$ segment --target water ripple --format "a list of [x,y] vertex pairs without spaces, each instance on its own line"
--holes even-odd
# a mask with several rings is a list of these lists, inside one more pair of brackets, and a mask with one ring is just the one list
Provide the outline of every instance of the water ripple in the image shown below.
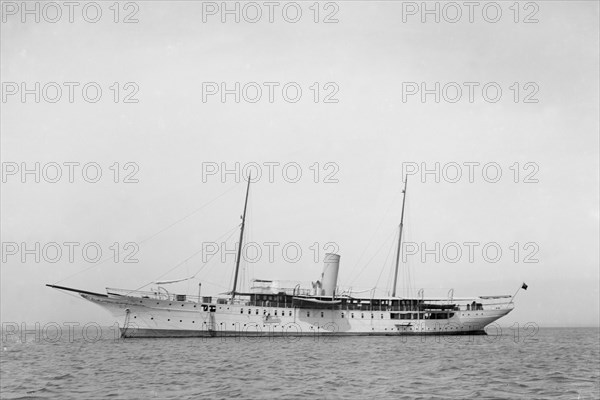
[[85,399],[227,399],[236,397],[254,399],[300,399],[308,398],[331,399],[496,399],[500,398],[571,399],[599,399],[600,360],[597,329],[540,329],[536,337],[518,343],[513,336],[448,338],[350,337],[324,341],[320,338],[305,338],[295,341],[281,339],[257,341],[214,338],[210,339],[163,339],[101,340],[92,344],[82,341],[63,341],[55,343],[10,341],[3,344],[0,360],[1,384],[0,397],[10,399]]

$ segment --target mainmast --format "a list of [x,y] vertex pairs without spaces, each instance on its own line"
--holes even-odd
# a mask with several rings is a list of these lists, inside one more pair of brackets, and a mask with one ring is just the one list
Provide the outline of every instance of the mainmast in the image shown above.
[[231,294],[231,300],[235,297],[237,286],[238,277],[239,269],[241,258],[241,254],[243,243],[243,237],[245,225],[245,221],[248,199],[249,192],[251,177],[249,173],[248,179],[247,188],[244,207],[240,232],[239,244],[236,262],[235,275],[234,274],[233,288]]
[[402,238],[403,224],[404,213],[406,196],[407,184],[407,175],[405,178],[403,193],[403,201],[402,205],[401,218],[399,226],[399,236],[397,249],[396,260],[394,279],[393,284],[392,297],[396,296],[397,279],[399,267],[399,263],[401,251]]

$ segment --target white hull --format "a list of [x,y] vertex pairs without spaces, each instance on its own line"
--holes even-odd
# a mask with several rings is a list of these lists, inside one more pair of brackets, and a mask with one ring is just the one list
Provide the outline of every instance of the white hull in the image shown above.
[[388,335],[463,334],[485,333],[485,327],[512,311],[512,303],[501,306],[487,306],[483,309],[473,310],[460,309],[451,313],[451,317],[447,319],[392,319],[392,311],[380,311],[343,310],[247,306],[242,304],[231,304],[197,303],[189,301],[177,301],[117,295],[101,295],[86,293],[81,296],[107,309],[119,323],[123,337],[192,337],[215,336],[276,336],[327,335]]

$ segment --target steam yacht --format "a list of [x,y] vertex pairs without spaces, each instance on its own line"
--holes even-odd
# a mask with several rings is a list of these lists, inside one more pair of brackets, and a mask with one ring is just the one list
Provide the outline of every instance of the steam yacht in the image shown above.
[[232,290],[224,294],[212,296],[195,296],[170,292],[163,286],[151,291],[131,290],[107,288],[106,293],[98,293],[52,284],[46,285],[52,288],[75,293],[109,311],[119,324],[122,337],[183,337],[262,336],[339,335],[378,335],[483,334],[487,326],[514,309],[513,296],[508,295],[455,298],[451,289],[445,298],[426,298],[422,289],[416,297],[401,297],[396,294],[406,195],[406,180],[404,184],[402,209],[391,294],[384,297],[376,297],[372,294],[362,295],[340,290],[337,285],[341,255],[328,253],[324,256],[322,273],[310,288],[283,287],[275,280],[253,280],[248,292],[238,291],[239,271],[250,185],[249,177],[246,192]]

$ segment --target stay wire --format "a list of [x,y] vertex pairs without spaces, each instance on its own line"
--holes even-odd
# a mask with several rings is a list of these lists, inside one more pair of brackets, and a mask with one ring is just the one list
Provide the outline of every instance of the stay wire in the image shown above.
[[[162,229],[150,236],[144,239],[138,243],[139,246],[150,240],[174,226],[179,223],[190,217],[203,209],[228,193],[238,186],[234,185],[220,194],[216,197],[201,206],[185,216],[179,219]],[[114,258],[112,255],[85,269],[78,271],[62,279],[55,282],[57,284],[65,281],[84,272],[86,272],[101,265],[105,262]]]
[[[132,291],[139,290],[155,282],[168,274],[182,265],[184,265],[188,261],[204,250],[204,246],[201,249],[195,252],[190,256],[184,260],[180,262],[170,269],[150,282]],[[216,239],[217,242],[226,235],[229,234],[229,235],[225,240],[226,243],[237,229],[239,227],[236,225],[235,227],[229,230],[222,235]],[[200,268],[194,275],[187,279],[187,280],[195,278],[198,274],[212,259],[216,253],[213,253],[210,257]]]

